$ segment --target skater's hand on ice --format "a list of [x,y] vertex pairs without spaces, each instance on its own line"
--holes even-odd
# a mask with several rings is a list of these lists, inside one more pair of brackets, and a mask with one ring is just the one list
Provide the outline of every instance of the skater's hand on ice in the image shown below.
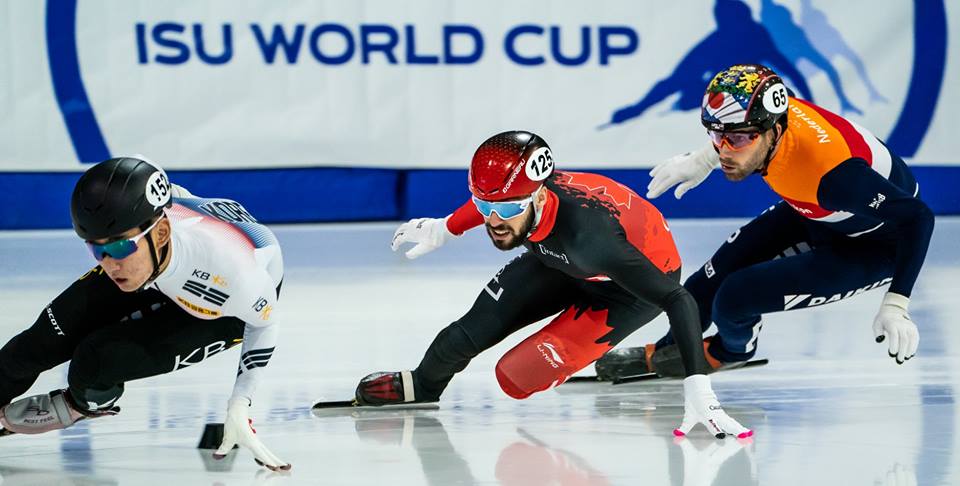
[[397,251],[403,243],[416,243],[414,247],[405,253],[407,258],[414,259],[432,251],[441,246],[454,236],[447,228],[446,222],[447,218],[418,218],[401,225],[396,231],[393,238],[391,247],[393,251]]
[[236,444],[248,449],[252,452],[257,463],[273,471],[285,471],[291,469],[292,465],[284,462],[275,456],[258,438],[252,426],[252,421],[249,417],[249,400],[242,397],[231,399],[228,403],[227,417],[224,424],[224,439],[220,446],[214,453],[214,459],[223,459]]
[[876,342],[881,344],[885,339],[888,343],[888,356],[895,358],[898,364],[902,364],[916,354],[919,343],[919,333],[916,326],[909,317],[907,309],[910,299],[895,293],[887,292],[880,309],[874,321],[873,328]]
[[696,424],[702,423],[715,438],[721,439],[730,434],[738,438],[745,438],[753,435],[753,431],[746,428],[728,415],[722,408],[712,388],[710,378],[705,375],[700,374],[690,376],[684,379],[684,415],[683,420],[679,428],[674,430],[674,435],[678,437],[685,436]]
[[651,170],[650,174],[652,179],[648,185],[646,199],[652,199],[658,197],[673,186],[678,185],[674,193],[676,199],[680,199],[688,191],[703,182],[715,168],[719,166],[719,156],[711,145],[698,151],[677,155],[659,163]]

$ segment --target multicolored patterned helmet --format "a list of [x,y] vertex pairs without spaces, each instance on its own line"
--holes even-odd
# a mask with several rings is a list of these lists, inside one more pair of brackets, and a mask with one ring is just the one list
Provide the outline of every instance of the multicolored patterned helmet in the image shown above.
[[770,129],[788,110],[788,92],[781,78],[773,71],[765,66],[753,64],[733,65],[718,73],[709,84],[704,95],[701,107],[701,121],[706,128],[716,131],[729,131],[746,128],[757,127],[763,130]]

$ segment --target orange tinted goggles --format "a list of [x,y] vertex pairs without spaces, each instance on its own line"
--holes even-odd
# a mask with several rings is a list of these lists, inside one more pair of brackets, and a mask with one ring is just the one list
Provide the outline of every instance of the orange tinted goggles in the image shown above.
[[760,131],[738,132],[724,132],[709,130],[707,131],[715,147],[721,148],[725,143],[730,150],[738,151],[742,150],[756,143],[760,135]]

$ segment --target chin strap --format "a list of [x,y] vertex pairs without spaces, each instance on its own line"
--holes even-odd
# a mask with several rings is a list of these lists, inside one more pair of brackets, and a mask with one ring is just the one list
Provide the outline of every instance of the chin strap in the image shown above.
[[[531,203],[534,213],[534,221],[531,227],[526,236],[528,238],[535,232],[539,225],[541,221],[543,213],[542,209],[538,209],[535,201]],[[539,192],[539,191],[544,189],[545,185],[541,185],[541,187],[533,194],[534,200]]]
[[148,288],[160,274],[160,263],[166,260],[169,253],[169,242],[160,249],[161,254],[158,260],[156,248],[151,235],[148,232],[144,237],[148,245],[153,265],[153,271],[150,276],[141,288],[142,291]]
[[765,157],[764,162],[761,168],[757,169],[754,173],[758,173],[763,176],[767,176],[767,170],[776,149],[782,138],[785,134],[786,128],[784,127],[779,135],[769,149]]

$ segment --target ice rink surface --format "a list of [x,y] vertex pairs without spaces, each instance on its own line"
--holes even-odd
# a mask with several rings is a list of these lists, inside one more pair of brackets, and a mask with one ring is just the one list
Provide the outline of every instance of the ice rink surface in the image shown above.
[[[752,441],[715,440],[699,427],[686,439],[675,442],[671,432],[682,416],[681,382],[664,380],[626,385],[568,384],[518,402],[501,393],[492,370],[499,356],[540,326],[532,325],[479,357],[451,383],[438,410],[311,414],[310,405],[315,399],[349,399],[359,378],[369,372],[415,367],[435,333],[466,311],[486,282],[512,255],[498,252],[476,231],[417,261],[408,261],[388,248],[394,224],[274,227],[285,253],[281,341],[251,411],[259,434],[276,455],[294,465],[290,474],[271,473],[257,467],[248,451],[238,451],[219,463],[195,447],[205,423],[222,421],[237,368],[238,347],[180,372],[127,384],[119,416],[79,423],[75,428],[39,436],[13,436],[0,439],[0,485],[290,485],[294,484],[471,485],[851,485],[916,486],[960,484],[955,388],[960,384],[960,251],[960,219],[939,218],[930,252],[912,299],[911,314],[922,332],[919,354],[902,367],[886,356],[886,344],[875,344],[870,327],[884,290],[877,290],[824,307],[767,316],[759,342],[759,357],[771,358],[768,366],[713,375],[714,388],[730,414],[757,432]],[[0,339],[4,342],[31,323],[54,296],[92,266],[92,259],[71,231],[0,233]],[[742,220],[676,221],[671,222],[687,274],[703,263]],[[668,327],[663,316],[631,336],[623,345],[640,345],[660,336]],[[66,386],[65,366],[43,374],[31,394]]]

